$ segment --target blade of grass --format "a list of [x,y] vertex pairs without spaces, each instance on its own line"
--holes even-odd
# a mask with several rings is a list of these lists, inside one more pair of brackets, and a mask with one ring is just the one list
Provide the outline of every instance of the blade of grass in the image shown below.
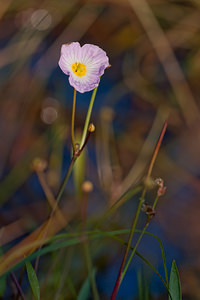
[[[83,242],[80,238],[82,234],[82,232],[78,232],[76,233],[72,233],[60,234],[56,236],[55,236],[48,240],[48,243],[56,242],[57,240],[57,243],[51,244],[35,252],[29,256],[20,261],[20,262],[5,272],[4,271],[5,274],[9,273],[13,270],[23,265],[27,261],[34,259],[38,256],[41,256],[49,253],[53,251],[55,251],[64,247],[68,247],[73,245],[77,245]],[[100,230],[91,231],[83,233],[89,238],[87,239],[95,239],[105,237],[111,237],[125,234],[130,233],[130,229],[125,229],[121,230],[116,230],[108,232],[98,231]],[[162,254],[163,261],[164,261],[166,266],[164,249],[161,241],[158,237],[151,233],[147,232],[144,233],[155,238],[158,242],[160,246]],[[24,245],[22,251],[24,252],[26,251],[26,247],[30,248],[30,245]],[[141,230],[135,230],[136,233],[141,233]],[[67,242],[62,240],[66,238],[68,238]],[[60,238],[61,242],[58,242]],[[8,263],[7,261],[4,263]],[[37,242],[34,243],[37,244]]]
[[34,269],[32,266],[32,265],[28,260],[26,263],[26,267],[28,278],[32,291],[33,295],[35,300],[40,300],[40,289],[38,279]]
[[[77,300],[85,300],[89,299],[90,289],[90,283],[89,276],[88,276],[81,288],[80,292],[79,292]],[[93,273],[92,276],[95,277],[96,270],[95,269],[91,272]]]
[[[173,260],[171,268],[169,284],[169,288],[170,294],[171,295],[173,300],[182,300],[181,290],[181,286],[180,281],[178,269],[174,260]],[[169,300],[171,300],[171,297],[169,297]]]
[[[149,261],[148,259],[147,259],[137,251],[136,252],[135,251],[136,255],[142,259],[155,273],[160,279],[164,285],[167,290],[169,295],[170,295],[170,294],[168,286],[160,274],[156,269]],[[127,243],[123,240],[119,238],[116,236],[112,235],[112,238],[125,245],[127,245]],[[134,250],[133,246],[132,248],[131,246],[131,250]],[[145,233],[149,234],[146,232],[145,232]]]

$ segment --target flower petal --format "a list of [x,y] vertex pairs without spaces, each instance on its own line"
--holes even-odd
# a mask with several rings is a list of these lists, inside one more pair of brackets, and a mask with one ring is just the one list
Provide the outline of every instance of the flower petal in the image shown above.
[[82,47],[81,52],[82,50],[82,61],[88,68],[88,70],[91,69],[94,74],[95,71],[96,75],[98,72],[98,76],[102,76],[104,72],[105,68],[107,68],[109,65],[108,56],[107,58],[106,52],[99,47],[95,45],[90,44],[86,44]]
[[92,90],[99,85],[100,77],[94,75],[88,76],[85,78],[77,78],[71,74],[70,74],[69,78],[69,82],[78,92],[82,93],[87,92]]
[[67,75],[69,75],[71,71],[71,65],[75,62],[80,58],[81,51],[81,47],[79,43],[77,42],[73,42],[71,43],[62,45],[61,50],[61,55],[58,63],[62,71]]

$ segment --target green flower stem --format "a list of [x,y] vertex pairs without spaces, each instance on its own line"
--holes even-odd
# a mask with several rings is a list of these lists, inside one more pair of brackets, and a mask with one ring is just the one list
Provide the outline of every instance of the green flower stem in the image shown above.
[[[122,281],[128,268],[133,257],[133,255],[134,255],[139,244],[148,226],[150,221],[150,218],[146,223],[136,243],[133,249],[132,248],[132,252],[126,264],[122,273],[122,277],[121,279]],[[157,195],[156,197],[153,204],[152,209],[154,210],[155,208],[159,197]],[[166,274],[166,267],[165,269],[165,276]],[[167,283],[168,285],[168,282]]]
[[[129,251],[131,246],[131,243],[136,226],[139,216],[142,204],[143,204],[144,199],[146,192],[146,188],[144,188],[138,205],[131,229],[129,236],[128,242],[127,245],[123,259],[118,275],[113,292],[111,298],[111,300],[114,300],[116,296],[123,278],[122,279],[122,274]],[[125,273],[123,276],[124,277]]]
[[72,141],[73,151],[75,151],[75,146],[76,148],[75,144],[74,129],[75,118],[75,114],[76,98],[76,89],[74,89],[73,99],[72,112],[71,127],[71,135]]
[[[93,106],[97,90],[98,87],[96,87],[93,91],[90,102],[86,118],[84,128],[80,145],[79,149],[81,149],[84,144],[87,134],[89,124]],[[68,169],[64,179],[62,183],[56,198],[56,207],[64,191],[65,186],[68,180],[73,168],[75,162],[78,157],[79,156],[73,155],[72,159],[71,160],[70,165]],[[76,148],[74,136],[74,124],[75,114],[76,94],[76,90],[74,89],[73,101],[72,114],[71,131],[73,148],[74,152],[76,152]],[[79,155],[81,154],[80,152]]]
[[[80,145],[79,149],[81,149],[84,144],[87,134],[89,124],[93,106],[97,90],[98,87],[96,87],[93,91],[90,102],[86,118],[84,128]],[[62,183],[56,198],[57,205],[64,191],[65,186],[68,180],[73,168],[75,162],[78,157],[74,155],[72,156],[71,162],[64,179]],[[71,132],[72,141],[74,153],[76,150],[76,148],[74,136],[74,125],[75,113],[76,95],[76,91],[74,88],[73,102],[72,113]]]
[[126,264],[122,273],[121,279],[121,283],[123,279],[129,266],[134,254],[135,254],[135,253],[140,242],[149,224],[149,222],[146,222],[146,223],[136,243],[133,249],[132,250],[131,254]]
[[70,176],[75,162],[77,158],[77,156],[73,156],[70,163],[69,167],[66,173],[65,177],[63,181],[56,197],[56,206],[54,210],[55,210],[60,199],[64,191],[65,187],[66,184]]
[[82,137],[80,144],[80,150],[84,144],[85,140],[87,135],[88,129],[89,124],[92,110],[93,106],[97,91],[98,85],[93,91],[90,102],[86,118],[84,127]]
[[[168,281],[165,282],[165,281],[161,275],[160,274],[148,260],[142,255],[137,251],[135,251],[135,254],[143,260],[156,274],[160,279],[164,285],[170,295],[168,285]],[[121,243],[126,246],[127,244],[126,242],[117,236],[116,235],[112,235],[112,239],[113,239]],[[129,249],[132,251],[135,249],[132,247]]]
[[152,209],[156,209],[155,208],[157,204],[158,199],[158,197],[159,199],[158,194],[155,199],[153,204]]

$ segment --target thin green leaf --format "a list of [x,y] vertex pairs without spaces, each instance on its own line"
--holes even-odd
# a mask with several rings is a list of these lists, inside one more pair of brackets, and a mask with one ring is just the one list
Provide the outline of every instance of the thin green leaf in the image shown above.
[[[167,287],[169,283],[168,282],[168,277],[166,261],[164,248],[160,239],[155,235],[149,232],[146,231],[143,233],[149,235],[153,237],[158,241],[161,251],[162,258],[163,262],[164,269],[166,281]],[[129,233],[131,231],[126,229],[124,230],[119,230],[108,232],[104,232],[106,236],[110,235],[112,237],[113,235],[117,235]],[[135,230],[136,233],[140,233],[143,231],[141,230]]]
[[179,274],[175,261],[173,260],[171,268],[169,284],[169,289],[170,293],[169,300],[173,299],[171,300],[182,300],[181,289]]
[[[168,285],[166,284],[164,280],[160,274],[155,268],[148,260],[149,259],[147,259],[137,251],[135,252],[137,256],[141,258],[149,267],[153,270],[163,283],[169,294],[169,292]],[[116,236],[113,235],[112,238],[118,241],[124,245],[126,246],[128,244],[123,240],[121,239]],[[129,249],[133,250],[133,247],[132,247]]]
[[[49,245],[47,245],[43,248],[35,252],[10,269],[10,270],[5,273],[8,274],[12,271],[21,266],[26,262],[30,260],[34,259],[38,256],[41,256],[57,250],[63,248],[82,243],[82,240],[79,238],[81,235],[80,231],[76,233],[74,233],[60,234],[55,236],[50,239],[48,243],[51,243],[55,241],[57,242]],[[105,237],[112,237],[118,235],[126,234],[130,232],[130,229],[125,229],[121,230],[116,230],[108,232],[104,232],[97,230],[93,231],[85,232],[85,234],[90,240]],[[151,233],[147,232],[144,233],[147,234],[156,238],[160,245],[162,254],[163,262],[165,262],[165,256],[164,249],[162,245],[162,243],[159,238]],[[167,277],[166,263],[165,264],[166,275]],[[136,232],[141,232],[141,230],[136,230]],[[68,239],[64,241],[63,240],[63,239]],[[59,239],[61,239],[60,243]]]
[[[90,290],[90,283],[89,276],[88,276],[83,284],[79,293],[78,296],[77,300],[87,300],[89,298]],[[93,277],[95,277],[96,270],[94,268],[93,273]]]
[[36,273],[35,272],[34,268],[33,268],[31,263],[29,261],[27,262],[26,263],[26,267],[28,278],[32,291],[33,295],[35,300],[40,300],[40,291],[39,284]]
[[[166,261],[164,248],[160,239],[155,235],[151,233],[146,231],[145,234],[149,235],[153,237],[158,241],[161,251],[162,258],[163,262],[164,269],[166,282],[167,286],[169,285],[168,275]],[[136,232],[141,232],[141,230],[136,230]]]
[[147,259],[137,251],[136,250],[136,255],[142,259],[156,274],[160,279],[163,283],[168,292],[169,292],[168,287],[164,280],[160,274],[156,269],[149,261],[148,259]]
[[76,238],[71,238],[73,239],[69,239],[69,240],[56,243],[49,246],[47,246],[35,252],[29,256],[24,259],[16,265],[14,266],[8,271],[4,274],[8,274],[12,271],[20,267],[21,266],[23,266],[26,262],[36,258],[36,257],[44,255],[50,253],[59,249],[74,245],[82,243],[81,242],[81,240]]

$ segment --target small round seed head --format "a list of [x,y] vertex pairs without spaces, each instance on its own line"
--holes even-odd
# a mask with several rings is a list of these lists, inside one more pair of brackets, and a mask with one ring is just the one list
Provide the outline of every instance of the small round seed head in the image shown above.
[[82,185],[82,191],[86,193],[88,193],[92,192],[93,189],[93,185],[91,181],[84,181]]

